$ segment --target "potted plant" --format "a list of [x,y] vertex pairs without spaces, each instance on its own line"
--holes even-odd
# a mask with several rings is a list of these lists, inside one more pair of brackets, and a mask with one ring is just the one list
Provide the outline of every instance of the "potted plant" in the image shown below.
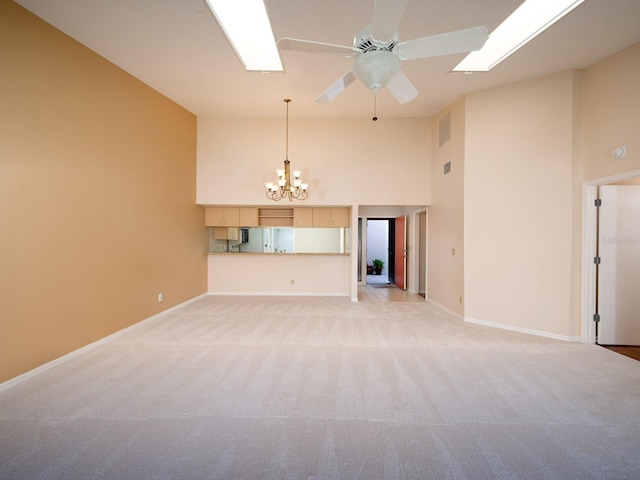
[[376,275],[380,275],[383,267],[384,266],[384,262],[380,259],[375,259],[372,261],[374,273]]
[[367,274],[369,275],[373,274],[374,269],[373,265],[367,265]]

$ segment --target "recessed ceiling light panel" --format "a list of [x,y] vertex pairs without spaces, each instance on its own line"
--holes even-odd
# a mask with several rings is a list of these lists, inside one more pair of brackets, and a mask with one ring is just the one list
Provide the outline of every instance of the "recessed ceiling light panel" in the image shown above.
[[271,27],[265,5],[263,0],[204,0],[216,18],[245,67],[249,71],[284,71]]
[[586,0],[527,0],[517,9],[489,35],[489,38],[482,48],[467,55],[452,71],[458,72],[489,71],[509,56]]

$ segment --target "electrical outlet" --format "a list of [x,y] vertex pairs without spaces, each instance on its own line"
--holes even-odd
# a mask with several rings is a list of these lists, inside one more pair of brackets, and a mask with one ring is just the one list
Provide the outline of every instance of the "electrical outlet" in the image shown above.
[[452,248],[452,255],[455,255],[455,248]]
[[164,298],[163,293],[158,293],[158,302],[163,302]]
[[462,304],[463,303],[462,300],[462,296],[460,296],[459,299],[459,303]]
[[291,285],[294,285],[295,283],[295,281],[292,277],[290,284],[291,282]]

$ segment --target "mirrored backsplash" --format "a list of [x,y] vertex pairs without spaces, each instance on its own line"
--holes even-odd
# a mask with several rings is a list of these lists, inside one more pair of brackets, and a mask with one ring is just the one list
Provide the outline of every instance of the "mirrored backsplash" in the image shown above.
[[318,254],[345,254],[350,253],[350,228],[342,227],[321,228],[283,227],[250,227],[246,228],[234,227],[209,227],[209,253],[243,253]]

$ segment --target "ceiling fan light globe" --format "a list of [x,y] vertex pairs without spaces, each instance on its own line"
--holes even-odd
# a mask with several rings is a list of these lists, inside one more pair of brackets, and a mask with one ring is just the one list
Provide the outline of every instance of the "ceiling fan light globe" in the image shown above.
[[392,77],[396,75],[400,68],[401,59],[394,53],[384,50],[377,50],[362,54],[355,60],[352,70],[356,77],[369,89],[376,91],[384,87]]

